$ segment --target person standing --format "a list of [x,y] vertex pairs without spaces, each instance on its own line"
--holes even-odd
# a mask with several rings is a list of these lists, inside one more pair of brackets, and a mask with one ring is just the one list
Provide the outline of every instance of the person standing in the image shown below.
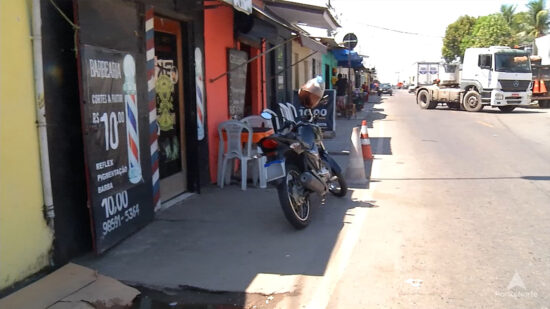
[[336,100],[337,108],[340,113],[343,113],[345,110],[345,104],[347,85],[347,79],[342,77],[342,74],[338,74],[338,79],[335,84],[336,88]]
[[332,70],[331,85],[331,89],[334,89],[336,85],[337,80],[338,82],[337,72],[336,68],[333,68]]
[[366,80],[362,85],[363,96],[363,100],[364,102],[368,102],[369,90],[369,85],[368,87]]

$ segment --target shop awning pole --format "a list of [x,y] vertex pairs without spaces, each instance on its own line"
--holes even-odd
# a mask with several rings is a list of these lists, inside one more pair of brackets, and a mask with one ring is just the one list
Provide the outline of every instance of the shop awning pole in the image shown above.
[[293,40],[299,36],[295,36],[295,37],[290,38],[283,42],[274,46],[273,47],[241,64],[236,66],[225,72],[216,77],[209,80],[210,83],[214,82],[219,79],[242,66],[246,65],[251,62],[262,56],[287,43]]

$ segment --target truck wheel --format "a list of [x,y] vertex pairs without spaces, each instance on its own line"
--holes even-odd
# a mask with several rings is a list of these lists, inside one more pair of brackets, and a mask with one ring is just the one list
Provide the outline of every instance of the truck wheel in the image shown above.
[[429,109],[431,102],[430,98],[429,93],[427,90],[423,89],[424,90],[420,90],[417,95],[417,103],[420,107],[422,109]]
[[469,90],[465,95],[463,101],[463,105],[466,111],[471,112],[477,112],[482,111],[483,107],[480,94],[473,90]]
[[539,107],[542,108],[550,108],[550,101],[548,100],[540,100],[539,103]]
[[508,105],[509,106],[498,106],[499,110],[506,113],[511,112],[516,108],[516,106],[512,106]]

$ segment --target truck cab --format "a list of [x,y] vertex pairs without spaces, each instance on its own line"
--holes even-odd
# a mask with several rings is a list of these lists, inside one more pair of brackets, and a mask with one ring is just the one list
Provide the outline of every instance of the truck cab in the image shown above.
[[510,106],[527,105],[531,104],[531,78],[532,80],[531,67],[528,56],[524,51],[498,46],[494,46],[487,48],[470,48],[466,50],[462,68],[462,73],[460,81],[460,88],[466,91],[475,89],[480,94],[483,105],[490,105],[495,107],[504,106]]

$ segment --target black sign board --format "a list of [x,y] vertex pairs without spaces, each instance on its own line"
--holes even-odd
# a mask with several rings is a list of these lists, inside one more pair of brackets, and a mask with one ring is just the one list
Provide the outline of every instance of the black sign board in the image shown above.
[[357,46],[358,40],[357,36],[353,33],[347,33],[343,38],[343,42],[346,47],[348,50],[352,50]]
[[228,49],[228,61],[229,71],[228,75],[229,109],[229,116],[232,118],[242,118],[244,115],[244,111],[246,88],[247,68],[246,61],[248,60],[248,56],[246,52],[233,49]]
[[96,252],[101,253],[153,218],[152,191],[149,179],[150,161],[143,162],[144,157],[149,153],[149,149],[142,147],[141,141],[149,139],[148,132],[141,123],[147,118],[147,108],[138,108],[139,91],[136,82],[136,57],[131,53],[82,44],[80,50],[82,90],[82,112],[84,131],[84,139],[88,179],[89,204],[91,209]]
[[[313,114],[318,116],[317,123],[323,131],[336,131],[335,122],[335,115],[336,117],[335,109],[336,91],[332,89],[324,91],[324,96],[328,96],[326,100],[322,100],[318,106],[312,110]],[[297,114],[299,118],[306,116],[306,109],[299,103],[298,96],[298,92],[294,90],[293,100],[293,104],[297,110]]]

